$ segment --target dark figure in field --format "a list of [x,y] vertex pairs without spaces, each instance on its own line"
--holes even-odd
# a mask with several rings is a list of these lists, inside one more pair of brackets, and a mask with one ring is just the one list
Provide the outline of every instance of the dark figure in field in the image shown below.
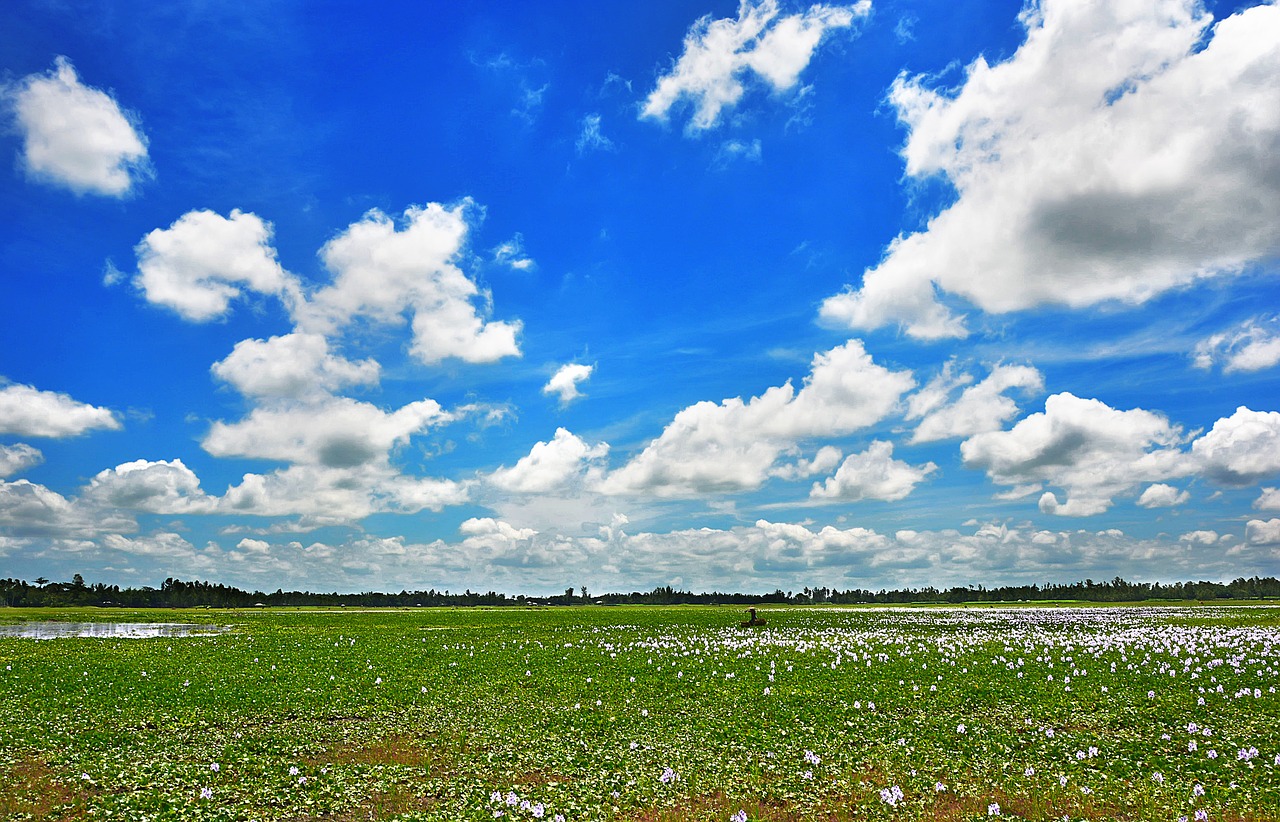
[[756,613],[757,609],[755,608],[749,608],[750,620],[740,622],[742,627],[751,627],[765,625],[767,621],[762,618],[758,618]]

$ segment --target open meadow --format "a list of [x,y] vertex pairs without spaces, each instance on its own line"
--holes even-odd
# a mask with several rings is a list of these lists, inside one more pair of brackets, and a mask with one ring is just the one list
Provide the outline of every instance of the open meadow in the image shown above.
[[760,611],[767,625],[743,628],[740,608],[680,607],[497,609],[174,611],[0,611],[0,623],[28,620],[196,623],[230,628],[223,633],[188,637],[35,639],[0,636],[0,818],[159,820],[955,820],[972,819],[1277,820],[1280,812],[1280,605],[1196,606],[1181,607],[778,608]]

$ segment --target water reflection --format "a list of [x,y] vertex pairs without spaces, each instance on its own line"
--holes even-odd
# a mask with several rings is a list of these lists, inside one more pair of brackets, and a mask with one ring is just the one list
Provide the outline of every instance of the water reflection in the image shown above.
[[174,623],[130,623],[34,621],[10,625],[0,625],[0,637],[15,637],[42,640],[65,638],[139,639],[163,637],[170,638],[213,636],[229,630],[227,626]]

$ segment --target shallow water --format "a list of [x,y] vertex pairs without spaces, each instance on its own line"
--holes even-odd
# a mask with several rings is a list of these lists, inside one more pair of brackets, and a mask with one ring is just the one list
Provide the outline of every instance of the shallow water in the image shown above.
[[0,637],[14,637],[41,640],[64,638],[94,638],[117,639],[174,638],[212,636],[230,630],[226,626],[171,623],[130,623],[34,621],[10,625],[0,625]]

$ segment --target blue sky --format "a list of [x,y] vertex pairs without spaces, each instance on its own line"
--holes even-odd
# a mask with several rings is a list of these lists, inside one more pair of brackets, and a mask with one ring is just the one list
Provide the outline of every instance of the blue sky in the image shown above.
[[381,5],[376,11],[333,4],[22,3],[0,31],[0,150],[7,155],[0,190],[0,575],[155,585],[167,575],[258,587],[348,591],[431,587],[545,593],[585,585],[592,590],[865,588],[1126,578],[1165,580],[1280,574],[1280,95],[1280,6],[1179,1],[757,3]]

